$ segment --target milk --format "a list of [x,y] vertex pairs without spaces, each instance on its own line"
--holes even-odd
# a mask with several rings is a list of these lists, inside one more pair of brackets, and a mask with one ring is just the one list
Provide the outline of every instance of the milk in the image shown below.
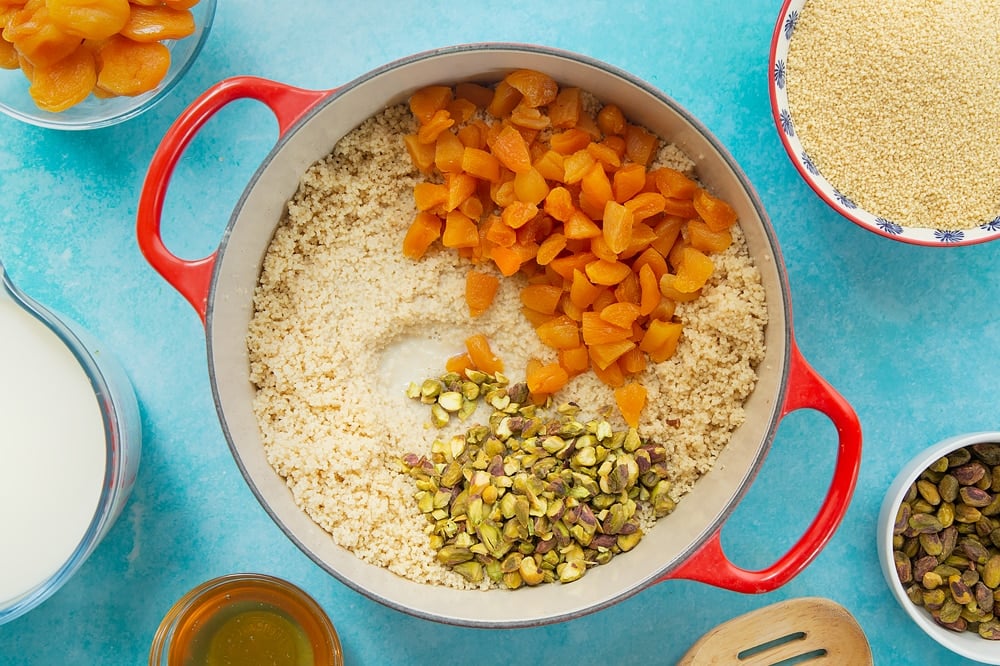
[[68,346],[44,324],[19,306],[0,284],[0,610],[18,601],[53,576],[75,553],[95,517],[105,478],[107,449],[105,427],[101,409],[89,377]]

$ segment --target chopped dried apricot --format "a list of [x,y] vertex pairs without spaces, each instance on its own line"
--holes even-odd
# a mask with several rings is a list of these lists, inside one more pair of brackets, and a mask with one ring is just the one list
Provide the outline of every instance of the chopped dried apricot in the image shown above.
[[475,223],[467,216],[457,210],[452,210],[447,214],[441,239],[444,246],[450,248],[460,248],[475,247],[479,242],[479,234]]
[[682,257],[678,267],[673,287],[682,292],[693,292],[702,288],[715,269],[711,259],[701,251],[692,247],[684,247]]
[[413,259],[420,259],[426,252],[432,243],[439,238],[441,234],[442,222],[440,218],[430,213],[422,211],[417,213],[406,234],[403,241],[403,255]]
[[503,361],[495,355],[485,335],[481,334],[476,334],[469,337],[465,340],[468,355],[477,369],[488,374],[493,374],[503,371],[504,367]]
[[579,325],[567,315],[563,314],[549,319],[536,327],[536,333],[543,344],[555,349],[567,349],[574,348],[580,345],[580,336]]
[[697,213],[712,231],[719,231],[727,229],[737,221],[737,213],[727,202],[712,195],[700,187],[693,197],[693,206]]
[[524,173],[532,168],[530,153],[526,142],[520,131],[508,125],[503,127],[497,135],[491,147],[492,154],[507,168],[516,173]]
[[532,359],[533,363],[529,361],[526,373],[526,382],[530,393],[537,395],[550,395],[562,389],[567,383],[569,379],[567,371],[558,363],[543,364],[536,359]]
[[558,128],[571,128],[576,125],[581,113],[582,105],[581,89],[573,87],[564,87],[557,93],[556,98],[548,107],[550,120],[553,127]]
[[629,426],[633,428],[638,428],[642,410],[645,407],[647,398],[647,389],[639,383],[631,382],[614,390],[614,395],[616,403],[624,419]]
[[579,345],[574,347],[559,350],[558,353],[559,364],[567,371],[568,375],[573,376],[585,372],[590,366],[589,354],[585,346]]
[[549,75],[533,70],[523,69],[512,72],[505,77],[504,81],[523,95],[523,103],[530,107],[535,108],[548,104],[556,99],[558,92],[558,87],[556,83]]
[[469,270],[466,277],[465,298],[471,317],[478,317],[487,311],[493,302],[499,287],[499,279],[494,275],[473,270]]
[[617,254],[622,252],[628,248],[632,238],[634,219],[632,212],[622,205],[613,200],[608,200],[604,208],[602,232],[603,237],[611,251]]
[[461,160],[461,169],[472,176],[491,182],[496,182],[500,180],[500,163],[498,159],[487,151],[473,147],[465,146],[463,152]]

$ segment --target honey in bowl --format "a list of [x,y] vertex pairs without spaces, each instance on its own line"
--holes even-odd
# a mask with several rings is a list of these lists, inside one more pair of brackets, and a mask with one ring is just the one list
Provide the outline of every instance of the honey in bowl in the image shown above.
[[194,589],[177,602],[164,619],[154,640],[150,655],[150,666],[235,666],[265,663],[277,666],[338,666],[344,664],[338,636],[327,616],[314,600],[301,590],[288,582],[268,576],[253,574],[236,574],[212,580]]

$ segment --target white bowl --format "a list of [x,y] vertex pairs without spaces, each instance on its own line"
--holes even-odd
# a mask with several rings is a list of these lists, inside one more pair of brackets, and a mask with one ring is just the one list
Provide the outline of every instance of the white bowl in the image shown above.
[[0,111],[18,120],[41,127],[63,130],[86,130],[110,126],[138,116],[160,102],[180,80],[194,62],[209,34],[215,15],[217,0],[200,0],[191,10],[195,23],[195,32],[183,39],[164,42],[172,54],[170,67],[162,82],[151,91],[135,96],[121,96],[103,99],[91,95],[79,104],[57,113],[41,110],[28,93],[29,82],[20,70],[0,70]]
[[864,228],[884,237],[911,244],[942,247],[976,244],[1000,238],[1000,216],[971,229],[950,230],[905,226],[880,215],[877,211],[866,210],[840,191],[836,185],[825,178],[803,147],[789,108],[786,80],[786,67],[789,47],[806,0],[784,0],[772,36],[769,59],[769,88],[772,113],[779,137],[791,161],[804,180],[824,202],[844,217]]
[[904,588],[897,576],[893,555],[892,534],[897,511],[910,486],[929,466],[940,458],[957,449],[979,443],[990,442],[1000,442],[1000,431],[988,431],[958,435],[939,442],[929,447],[910,460],[890,485],[882,504],[878,520],[877,544],[879,561],[885,580],[898,603],[915,624],[939,644],[964,657],[988,664],[1000,664],[1000,641],[991,641],[969,631],[956,632],[938,625],[927,610],[913,603],[907,596]]

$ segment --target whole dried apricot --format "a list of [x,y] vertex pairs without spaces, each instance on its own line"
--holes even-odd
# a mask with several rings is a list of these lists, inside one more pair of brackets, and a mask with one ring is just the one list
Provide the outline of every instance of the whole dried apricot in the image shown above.
[[116,95],[133,96],[147,92],[158,86],[170,68],[170,53],[166,46],[158,42],[142,43],[134,41],[121,35],[115,35],[104,42],[97,52],[98,72],[96,85],[102,89]]
[[129,20],[132,10],[128,0],[46,0],[46,5],[51,21],[68,34],[88,39],[98,40],[107,38],[121,31]]
[[89,95],[96,82],[96,69],[93,55],[89,49],[79,48],[69,55],[52,65],[34,68],[29,94],[40,109],[52,112],[62,111],[80,102]]

